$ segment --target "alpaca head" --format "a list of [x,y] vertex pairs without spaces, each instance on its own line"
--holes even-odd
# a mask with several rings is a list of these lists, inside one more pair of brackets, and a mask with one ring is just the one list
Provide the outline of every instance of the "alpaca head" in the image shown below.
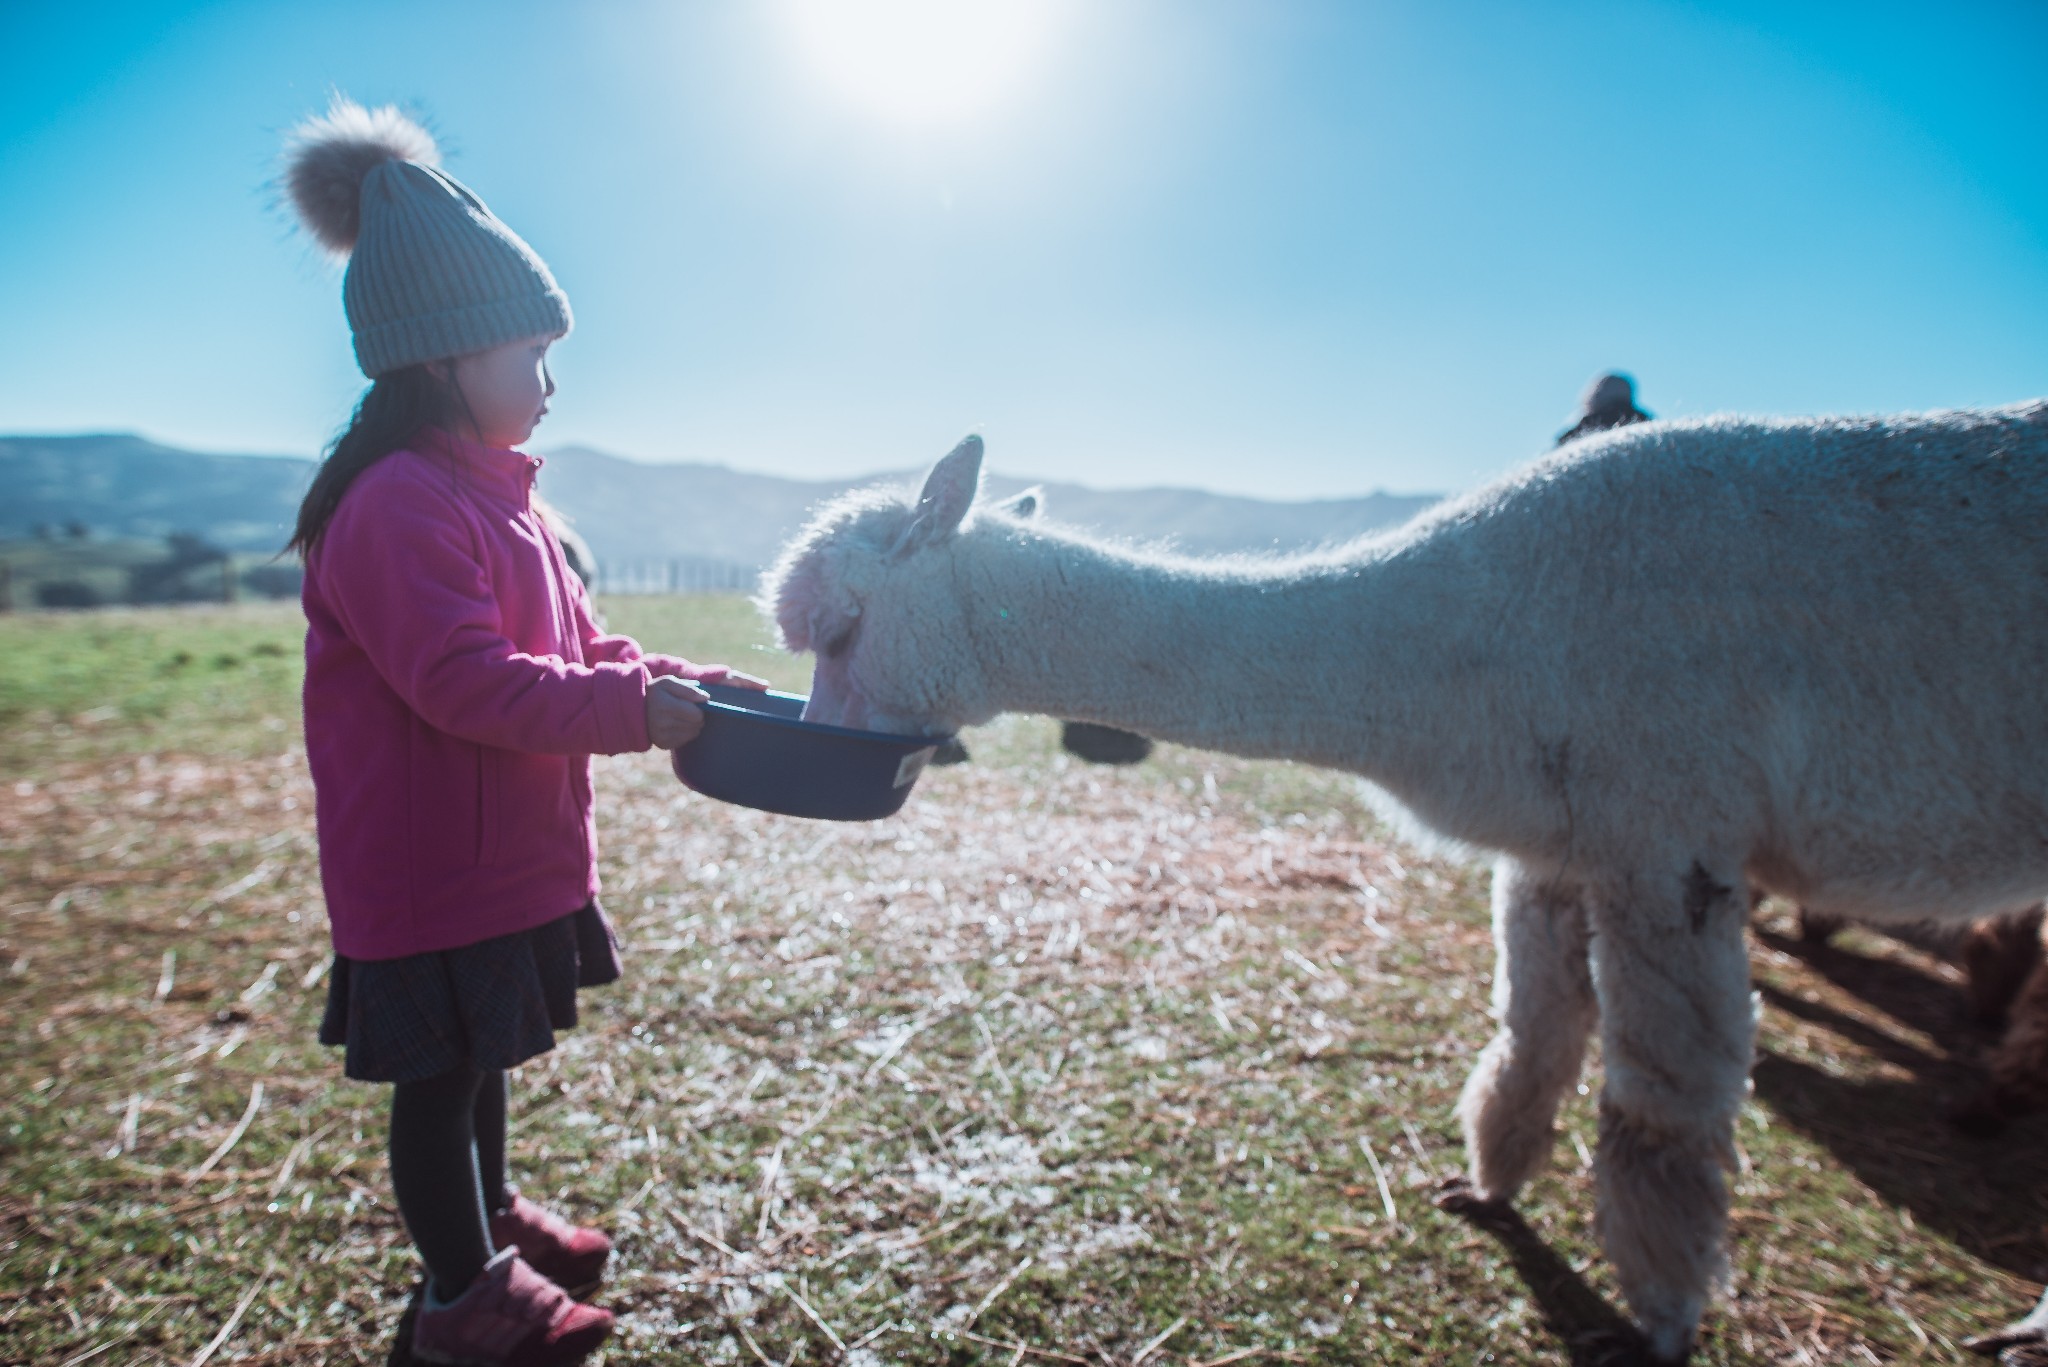
[[860,490],[826,505],[782,552],[764,583],[761,606],[774,617],[784,647],[816,655],[808,720],[904,734],[943,734],[994,716],[982,667],[971,646],[963,581],[956,571],[956,553],[990,512],[1000,524],[1035,515],[1039,501],[1035,492],[976,509],[983,452],[981,438],[970,435],[933,467],[914,503],[896,493]]

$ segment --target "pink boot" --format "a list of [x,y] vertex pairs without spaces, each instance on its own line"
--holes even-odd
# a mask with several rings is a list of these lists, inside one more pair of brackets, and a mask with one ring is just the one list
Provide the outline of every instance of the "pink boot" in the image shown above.
[[423,1293],[414,1327],[412,1354],[420,1361],[481,1367],[563,1367],[580,1362],[606,1339],[615,1321],[611,1312],[578,1303],[521,1259],[515,1249],[502,1249],[463,1293],[444,1305],[437,1302],[430,1291]]
[[514,1192],[507,1208],[491,1217],[489,1229],[494,1247],[516,1246],[520,1257],[535,1270],[572,1294],[587,1290],[600,1280],[613,1244],[602,1231],[574,1225]]

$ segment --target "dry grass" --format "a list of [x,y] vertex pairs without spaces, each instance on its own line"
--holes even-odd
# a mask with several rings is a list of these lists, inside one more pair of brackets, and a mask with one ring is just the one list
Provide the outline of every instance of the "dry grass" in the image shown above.
[[[1058,757],[1050,724],[1015,719],[969,737],[976,763],[928,773],[903,816],[870,826],[821,826],[720,806],[681,791],[652,756],[600,762],[609,903],[629,942],[629,978],[589,997],[586,1027],[516,1075],[513,1167],[529,1187],[617,1231],[622,1251],[606,1298],[624,1317],[604,1362],[1598,1362],[1627,1347],[1590,1231],[1589,1100],[1569,1106],[1556,1164],[1509,1222],[1478,1228],[1433,1210],[1428,1191],[1461,1161],[1449,1108],[1487,1025],[1484,874],[1393,844],[1338,777],[1169,749],[1136,771],[1091,770]],[[381,1090],[350,1083],[312,1042],[326,952],[304,767],[291,730],[250,734],[277,699],[257,688],[240,727],[166,706],[113,738],[55,708],[0,792],[0,961],[12,1106],[0,1133],[0,1362],[382,1362],[412,1283],[411,1258],[383,1180]],[[1766,931],[1755,958],[1767,1009],[1757,1093],[1742,1120],[1734,1294],[1709,1316],[1704,1362],[1948,1361],[1962,1335],[2031,1302],[2047,1251],[2040,1124],[1984,1146],[1953,1139],[1936,1112],[1975,1076],[1948,966],[1918,950],[1865,935],[1814,956]],[[617,604],[626,626],[664,639],[744,629],[728,604]],[[290,636],[290,620],[240,615],[235,628]]]

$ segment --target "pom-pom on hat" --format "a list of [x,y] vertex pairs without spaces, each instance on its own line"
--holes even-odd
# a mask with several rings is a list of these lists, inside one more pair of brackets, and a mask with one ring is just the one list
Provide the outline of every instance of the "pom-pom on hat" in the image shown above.
[[301,222],[322,246],[349,259],[342,290],[359,366],[371,379],[413,364],[480,351],[531,336],[567,334],[573,322],[568,301],[541,258],[468,189],[439,168],[439,151],[429,133],[392,106],[371,110],[338,95],[325,115],[309,119],[295,130],[288,145],[284,185]]

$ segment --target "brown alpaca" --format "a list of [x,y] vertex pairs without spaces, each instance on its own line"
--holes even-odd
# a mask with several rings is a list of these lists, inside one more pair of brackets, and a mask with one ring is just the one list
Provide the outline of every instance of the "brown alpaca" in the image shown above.
[[1996,1133],[2008,1121],[2048,1105],[2048,949],[2041,938],[2048,928],[2037,913],[2030,926],[2037,934],[2028,944],[2026,958],[2010,954],[2007,959],[2030,969],[2016,994],[2010,997],[2004,1034],[1989,1058],[1990,1083],[1983,1093],[1957,1110],[1953,1120],[1968,1133],[1984,1136]]
[[[2029,980],[2040,978],[2044,921],[2041,907],[2031,911],[2001,918],[1987,918],[1974,923],[1965,936],[1959,955],[1966,974],[1965,994],[1973,1020],[1989,1028],[1999,1028],[2010,1019],[2017,1023],[2023,989],[2031,988],[2036,993],[2048,991],[2048,987]],[[2042,1003],[2031,1008],[2037,1012],[2045,1009]]]

